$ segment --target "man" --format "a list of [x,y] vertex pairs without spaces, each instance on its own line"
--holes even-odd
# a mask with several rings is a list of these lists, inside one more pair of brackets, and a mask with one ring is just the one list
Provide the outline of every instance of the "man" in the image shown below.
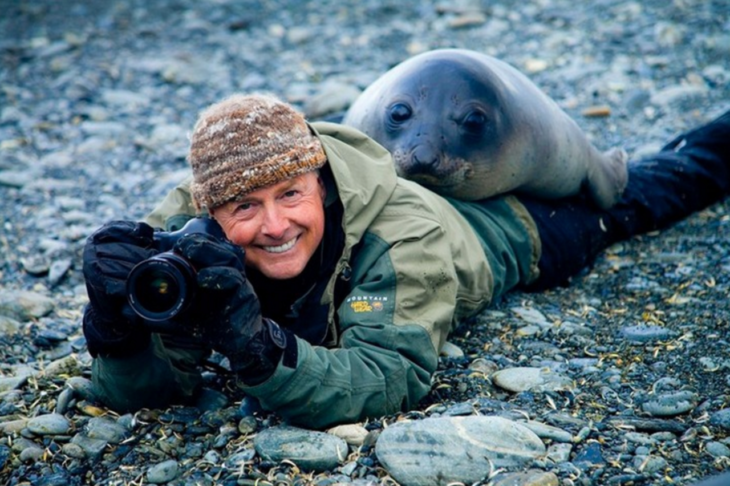
[[[454,325],[482,310],[494,298],[519,285],[541,288],[562,283],[606,246],[632,235],[663,227],[726,196],[730,187],[730,113],[672,142],[655,157],[630,166],[630,183],[620,204],[604,212],[581,199],[547,202],[509,196],[471,203],[444,199],[415,184],[396,177],[388,152],[354,129],[327,123],[308,125],[293,108],[269,96],[237,96],[213,105],[201,114],[192,134],[189,158],[194,176],[171,192],[147,218],[147,223],[112,222],[90,236],[83,256],[90,301],[84,316],[84,330],[94,362],[92,379],[109,406],[118,410],[157,407],[192,398],[200,384],[199,366],[212,349],[226,356],[242,390],[293,423],[316,428],[378,416],[412,408],[428,392],[440,349]],[[131,267],[157,252],[152,226],[172,231],[197,214],[215,218],[234,247],[201,233],[181,237],[173,248],[197,269],[197,296],[192,306],[173,321],[187,336],[152,333],[129,308],[124,285]]]

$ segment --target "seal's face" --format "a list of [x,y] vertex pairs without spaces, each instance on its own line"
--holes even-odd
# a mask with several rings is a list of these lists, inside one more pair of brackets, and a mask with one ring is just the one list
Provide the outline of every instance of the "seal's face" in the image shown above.
[[374,133],[368,133],[392,153],[398,174],[444,195],[457,195],[463,198],[465,189],[476,179],[487,177],[490,170],[490,155],[499,151],[505,130],[499,96],[490,79],[470,66],[468,60],[440,59],[436,58],[400,75],[397,83],[389,88],[379,103],[380,111],[372,113],[376,116]]

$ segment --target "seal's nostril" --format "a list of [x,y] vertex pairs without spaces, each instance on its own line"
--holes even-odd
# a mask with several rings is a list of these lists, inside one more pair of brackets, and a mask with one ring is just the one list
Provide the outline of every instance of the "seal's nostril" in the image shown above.
[[415,148],[412,153],[412,159],[414,166],[418,166],[424,168],[433,168],[437,167],[440,161],[439,156],[437,152],[422,145]]

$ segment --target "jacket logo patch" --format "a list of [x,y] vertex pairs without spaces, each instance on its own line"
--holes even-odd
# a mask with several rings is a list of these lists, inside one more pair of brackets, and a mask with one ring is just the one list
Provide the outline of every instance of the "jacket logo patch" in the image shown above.
[[345,299],[355,313],[376,312],[381,312],[384,308],[384,303],[389,299],[386,297],[360,296],[355,296]]

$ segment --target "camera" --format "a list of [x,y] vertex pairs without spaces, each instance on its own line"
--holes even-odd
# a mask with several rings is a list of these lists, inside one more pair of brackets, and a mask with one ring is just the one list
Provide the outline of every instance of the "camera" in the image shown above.
[[155,246],[161,252],[137,264],[131,271],[127,279],[126,288],[129,303],[134,312],[147,322],[163,324],[186,310],[195,299],[196,279],[196,270],[190,262],[173,250],[175,243],[185,235],[199,233],[211,235],[221,242],[229,244],[222,229],[216,221],[210,218],[192,218],[179,230],[172,232],[157,231],[154,235]]

